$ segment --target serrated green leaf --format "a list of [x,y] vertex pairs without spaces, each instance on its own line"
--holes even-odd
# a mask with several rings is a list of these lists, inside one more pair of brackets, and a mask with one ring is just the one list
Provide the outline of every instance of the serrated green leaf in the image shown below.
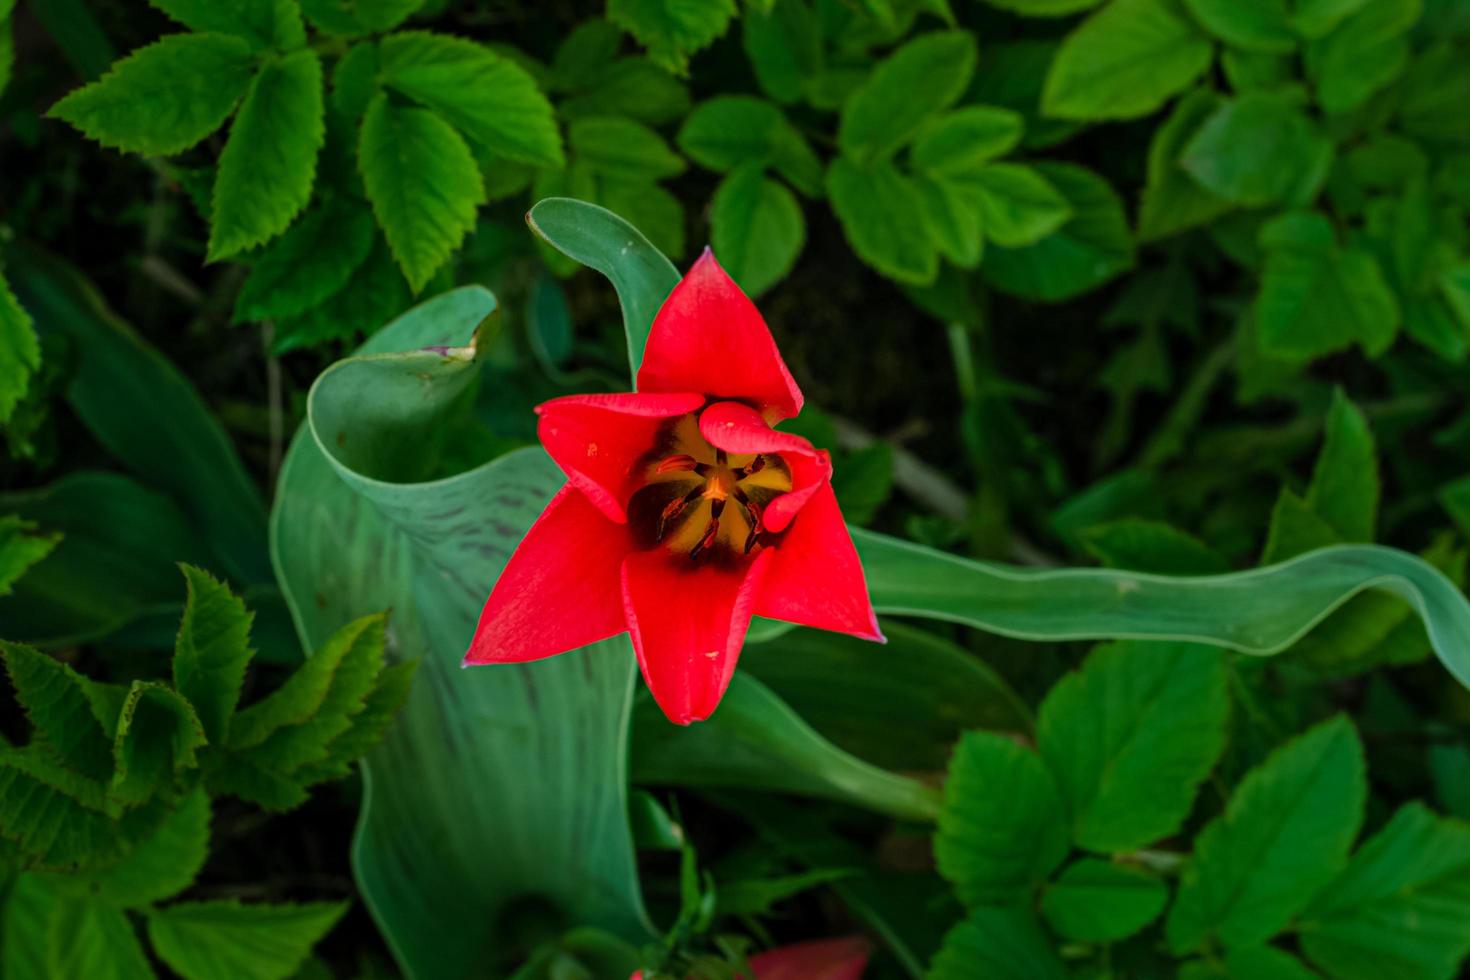
[[370,41],[360,41],[352,46],[341,56],[332,72],[331,106],[335,112],[350,120],[356,121],[360,119],[379,86],[380,65],[377,45]]
[[926,974],[927,980],[1063,980],[1070,975],[1054,951],[1053,943],[1046,937],[1028,909],[1011,907],[979,907],[971,910],[967,918],[947,933]]
[[1019,144],[1024,131],[1024,118],[1013,110],[991,106],[975,105],[956,109],[934,120],[924,128],[914,143],[910,155],[910,161],[914,171],[931,177],[960,177],[973,174],[990,161],[1009,152]]
[[278,729],[245,753],[252,763],[269,772],[288,775],[305,765],[322,763],[328,757],[330,744],[351,729],[353,716],[361,712],[383,665],[386,613],[349,624],[350,638],[330,678],[330,683],[318,707],[305,720]]
[[614,117],[591,117],[574,120],[568,127],[568,142],[577,159],[595,174],[616,179],[651,182],[677,176],[687,169],[683,159],[673,152],[661,136],[651,129],[631,119]]
[[1266,92],[1251,92],[1226,101],[1199,126],[1180,156],[1180,165],[1204,187],[1237,204],[1254,206],[1278,203],[1309,204],[1326,178],[1332,160],[1333,146],[1290,96]]
[[565,161],[552,107],[529,74],[521,66],[468,39],[421,31],[391,34],[379,43],[381,76],[385,85],[433,110],[466,137],[470,143],[502,158],[541,167],[562,167]]
[[223,34],[203,33],[169,35],[115,63],[101,79],[73,92],[52,107],[48,115],[66,121],[102,145],[141,154],[167,156],[189,149],[221,126],[250,88],[254,65],[250,45],[241,38]]
[[988,732],[971,732],[960,739],[951,761],[934,843],[935,857],[940,873],[955,886],[959,898],[969,906],[1028,902],[1031,893],[1066,856],[1067,837],[1056,783],[1038,755],[1007,738]]
[[71,869],[93,865],[119,856],[127,843],[121,829],[110,817],[103,784],[62,769],[51,757],[32,749],[17,750],[0,746],[0,837],[18,846],[20,852],[19,869]]
[[253,615],[227,587],[200,569],[185,565],[181,567],[187,584],[187,598],[172,661],[172,674],[176,689],[192,706],[210,743],[219,746],[225,745],[230,720],[240,695],[246,669],[254,653],[249,644]]
[[734,0],[609,0],[606,9],[608,19],[626,31],[647,48],[651,59],[672,71],[685,72],[689,55],[706,47],[725,32],[737,9]]
[[1336,389],[1325,423],[1325,441],[1314,468],[1312,480],[1306,496],[1306,504],[1334,530],[1342,542],[1365,542],[1373,540],[1381,491],[1374,438],[1364,415],[1340,389]]
[[603,19],[592,19],[580,23],[560,42],[550,65],[551,89],[559,91],[577,91],[593,87],[615,60],[622,43],[622,34],[615,24]]
[[1146,846],[1177,831],[1186,819],[1199,788],[1224,748],[1229,701],[1226,661],[1221,651],[1189,644],[1127,641],[1098,647],[1079,670],[1062,678],[1051,690],[1038,712],[1037,745],[1054,776],[1070,820],[1072,839],[1081,847],[1104,853],[1119,852]]
[[1344,871],[1321,891],[1301,917],[1300,940],[1308,959],[1332,976],[1344,980],[1367,980],[1388,977],[1413,977],[1428,980],[1451,980],[1470,948],[1470,825],[1456,819],[1438,817],[1418,802],[1401,807],[1387,825],[1359,848]]
[[341,290],[366,260],[373,247],[375,236],[372,213],[359,202],[342,196],[333,196],[310,210],[257,258],[237,297],[233,317],[238,322],[287,317],[306,312]]
[[337,673],[350,661],[349,670],[356,671],[363,663],[381,656],[384,622],[383,614],[360,617],[340,628],[277,689],[261,699],[239,710],[231,720],[228,743],[230,751],[243,752],[261,745],[279,731],[308,723],[323,707],[333,689]]
[[294,0],[148,0],[149,3],[192,31],[232,34],[245,38],[258,48],[273,47],[283,51],[304,46],[306,38],[300,10]]
[[254,804],[265,810],[278,813],[291,810],[306,802],[308,794],[303,782],[294,775],[289,776],[268,771],[254,764],[245,755],[230,753],[225,758],[224,763],[206,774],[205,784],[210,794],[217,796],[233,796]]
[[1159,916],[1167,902],[1168,890],[1163,882],[1136,868],[1084,857],[1070,865],[1043,892],[1040,906],[1041,914],[1054,931],[1067,939],[1085,943],[1114,942],[1135,934]]
[[0,596],[10,595],[16,583],[28,569],[45,559],[63,539],[61,533],[38,533],[36,524],[15,515],[2,515],[0,519]]
[[349,728],[330,742],[326,758],[304,767],[295,775],[304,784],[347,776],[350,766],[380,742],[407,698],[418,665],[417,661],[388,665],[378,676],[371,692],[364,698],[362,710],[351,717]]
[[978,53],[973,36],[961,30],[924,35],[909,41],[882,61],[843,106],[837,138],[842,151],[860,165],[885,161],[914,138],[933,115],[949,107],[962,95],[974,72]]
[[1295,49],[1298,39],[1292,28],[1286,0],[1184,0],[1185,6],[1198,22],[1219,39],[1235,47],[1249,51],[1272,53],[1287,53]]
[[49,975],[53,977],[82,978],[89,980],[150,980],[155,976],[131,923],[123,910],[100,902],[84,900],[67,902],[50,917],[47,941]]
[[383,238],[375,235],[373,245],[366,260],[353,274],[347,285],[319,305],[298,315],[277,320],[273,352],[278,354],[310,344],[331,340],[348,339],[370,332],[393,319],[409,305],[410,296],[407,284],[395,265],[390,249]]
[[382,92],[370,103],[360,132],[359,161],[368,196],[394,255],[415,293],[422,289],[473,227],[478,206],[484,202],[484,189],[479,170],[467,145],[454,128],[430,110],[394,106]]
[[1092,120],[1132,118],[1149,114],[1196,80],[1210,65],[1214,49],[1209,38],[1195,27],[1176,0],[1116,0],[1091,16],[1064,40],[1047,75],[1042,97],[1042,111],[1047,116],[1064,119]]
[[1059,229],[1032,245],[1015,248],[991,248],[981,268],[982,275],[999,290],[1019,296],[1053,302],[1070,298],[1100,285],[1133,265],[1133,241],[1121,200],[1109,184],[1090,170],[1069,164],[1049,163],[1035,165],[1034,169],[1069,202],[1073,214]]
[[117,862],[104,870],[67,877],[58,881],[58,887],[123,908],[137,908],[170,898],[192,885],[208,856],[211,815],[209,798],[203,789],[197,788],[181,799],[150,835],[143,838]]
[[686,86],[664,69],[641,57],[625,57],[617,60],[603,72],[593,87],[563,101],[558,108],[561,118],[569,119],[591,116],[624,116],[649,125],[660,125],[685,117],[689,111],[690,97]]
[[984,237],[1003,247],[1018,248],[1033,244],[1060,228],[1073,216],[1071,203],[1034,168],[1020,164],[997,163],[985,166],[974,175],[972,183],[978,195]]
[[96,780],[106,779],[112,771],[111,747],[107,736],[94,714],[86,688],[88,681],[65,664],[28,646],[0,642],[0,653],[18,701],[43,743],[55,751],[64,763],[83,775]]
[[1252,980],[1319,980],[1318,975],[1289,953],[1276,947],[1262,945],[1232,948],[1226,951],[1224,967],[1229,977],[1248,978]]
[[197,766],[197,750],[208,743],[203,727],[189,702],[166,684],[134,680],[130,687],[120,713],[113,745],[114,771],[108,792],[110,797],[131,807],[145,802],[161,784],[180,771]]
[[0,273],[0,423],[4,423],[28,391],[30,376],[41,367],[41,355],[39,343],[31,318],[15,298],[4,276]]
[[346,903],[314,903],[294,905],[241,904],[231,901],[181,903],[149,913],[147,921],[148,935],[158,956],[186,980],[287,980],[305,960],[314,945],[330,931],[347,909]]
[[724,267],[749,296],[757,296],[785,277],[795,262],[805,242],[805,222],[798,201],[787,188],[765,176],[764,167],[759,163],[750,163],[735,169],[719,184],[711,205],[710,225],[713,248]]
[[1371,357],[1383,353],[1392,342],[1401,320],[1398,305],[1374,257],[1360,248],[1339,248],[1331,223],[1322,214],[1297,212],[1285,214],[1264,226],[1260,239],[1267,256],[1255,308],[1258,341],[1261,350],[1277,358],[1303,361],[1358,343]]
[[1139,205],[1138,234],[1140,241],[1156,240],[1211,221],[1231,208],[1231,202],[1198,182],[1182,166],[1181,157],[1185,148],[1203,123],[1219,109],[1223,101],[1219,95],[1202,87],[1180,99],[1166,121],[1156,129],[1150,142],[1146,179]]
[[1370,0],[1324,37],[1307,48],[1306,67],[1315,84],[1318,102],[1326,112],[1344,112],[1352,109],[1386,86],[1402,73],[1409,59],[1410,44],[1407,34],[1419,18],[1422,8],[1421,0]]
[[315,177],[317,158],[325,138],[322,64],[315,51],[303,49],[264,65],[253,80],[220,157],[213,193],[208,259],[215,262],[261,244],[281,233],[308,203]]
[[1346,718],[1338,716],[1289,741],[1247,774],[1236,789],[1223,815],[1211,821],[1196,838],[1194,854],[1181,876],[1178,896],[1165,925],[1170,948],[1177,954],[1189,953],[1213,936],[1234,947],[1261,942],[1282,929],[1346,864],[1348,851],[1362,821],[1367,788],[1362,749],[1356,731]]
[[844,156],[832,161],[827,174],[827,192],[848,240],[859,257],[882,273],[901,282],[925,285],[938,275],[938,256],[922,215],[922,203],[911,179],[903,175],[890,163],[881,163],[866,169]]

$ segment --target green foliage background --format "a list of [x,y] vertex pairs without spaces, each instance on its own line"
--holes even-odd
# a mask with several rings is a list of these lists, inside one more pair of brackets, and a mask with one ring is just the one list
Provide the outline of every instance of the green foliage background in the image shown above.
[[[0,980],[63,976],[503,976],[732,975],[747,950],[848,930],[872,936],[877,977],[1453,977],[1470,946],[1470,700],[1445,670],[1470,679],[1463,585],[1470,521],[1470,113],[1470,2],[1434,0],[659,0],[534,4],[495,0],[0,0],[0,480],[0,634],[12,643],[0,716]],[[837,492],[864,554],[889,647],[758,623],[725,706],[707,726],[674,731],[635,688],[626,641],[503,672],[450,670],[480,598],[558,478],[534,444],[533,404],[561,393],[622,389],[661,296],[705,243],[761,306],[812,406],[794,426],[835,453]],[[229,719],[245,717],[344,626],[388,608],[382,679],[238,735]],[[177,562],[238,620],[252,609],[255,659],[239,638],[207,681],[178,668],[191,622]],[[124,896],[116,878],[149,840],[194,869]],[[140,784],[113,688],[159,714]],[[402,697],[407,705],[362,779],[348,766],[375,738],[332,745],[353,718],[381,729]],[[465,534],[435,516],[452,496],[480,520]],[[315,958],[306,953],[361,896]]]

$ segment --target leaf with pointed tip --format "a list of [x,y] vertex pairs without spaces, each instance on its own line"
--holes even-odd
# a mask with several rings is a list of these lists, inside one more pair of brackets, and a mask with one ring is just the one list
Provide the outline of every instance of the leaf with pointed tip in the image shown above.
[[20,704],[41,740],[55,752],[66,765],[91,779],[102,780],[112,775],[111,743],[94,714],[87,690],[88,681],[65,664],[28,646],[0,642],[0,654]]
[[266,904],[243,904],[234,901],[186,902],[150,912],[147,919],[148,935],[159,958],[188,980],[285,980],[299,968],[315,944],[327,934],[347,910],[346,903]]

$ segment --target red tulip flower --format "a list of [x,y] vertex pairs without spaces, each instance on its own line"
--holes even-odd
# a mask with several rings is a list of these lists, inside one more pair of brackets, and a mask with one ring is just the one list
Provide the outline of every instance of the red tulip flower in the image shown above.
[[882,641],[860,563],[830,484],[831,458],[802,438],[771,427],[798,414],[804,401],[758,311],[707,251],[664,302],[652,326],[634,393],[566,396],[538,406],[540,442],[569,478],[521,542],[485,604],[465,664],[526,663],[629,631],[646,684],[665,714],[679,725],[706,719],[729,685],[752,614]]

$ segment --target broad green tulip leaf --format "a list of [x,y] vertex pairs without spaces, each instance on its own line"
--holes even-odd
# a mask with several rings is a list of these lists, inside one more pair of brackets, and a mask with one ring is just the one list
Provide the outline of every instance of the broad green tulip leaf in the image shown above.
[[1449,579],[1422,559],[1402,551],[1375,545],[1341,545],[1321,549],[1280,564],[1235,573],[1181,578],[1105,569],[1026,569],[976,562],[869,531],[852,529],[878,612],[940,619],[1023,639],[1054,641],[1111,638],[1168,639],[1204,643],[1264,656],[1284,650],[1353,596],[1370,589],[1384,590],[1408,602],[1421,617],[1437,656],[1460,682],[1470,687],[1470,604]]
[[643,783],[777,791],[837,800],[904,819],[933,820],[938,812],[939,796],[933,788],[877,768],[837,748],[810,727],[776,695],[749,674],[737,673],[716,711],[707,722],[686,727],[670,724],[650,697],[637,700],[630,770],[634,781]]
[[391,606],[389,659],[421,661],[408,701],[382,746],[365,760],[367,791],[353,853],[360,888],[404,970],[412,977],[452,977],[503,973],[520,909],[549,904],[567,921],[599,926],[640,941],[646,934],[627,818],[623,750],[635,667],[625,638],[535,664],[459,669],[485,595],[528,527],[562,481],[541,450],[525,449],[437,480],[435,432],[481,370],[473,355],[477,326],[495,311],[494,298],[482,289],[466,286],[416,308],[374,336],[356,356],[321,376],[309,397],[308,424],[297,436],[284,464],[271,528],[273,554],[305,647],[317,649],[337,626]]
[[[65,392],[70,405],[102,446],[147,484],[169,494],[188,514],[215,560],[198,561],[244,584],[271,582],[272,574],[264,546],[265,508],[258,490],[242,464],[225,430],[186,376],[104,305],[89,283],[65,262],[36,251],[15,249],[8,255],[7,276],[41,336],[60,335],[71,341],[78,353],[77,373]],[[186,558],[200,550],[196,545],[173,554],[170,559]]]
[[531,229],[565,255],[600,272],[611,280],[621,299],[631,368],[634,375],[642,359],[647,336],[656,312],[679,279],[679,272],[636,228],[606,209],[568,198],[548,198],[535,204],[526,217]]

